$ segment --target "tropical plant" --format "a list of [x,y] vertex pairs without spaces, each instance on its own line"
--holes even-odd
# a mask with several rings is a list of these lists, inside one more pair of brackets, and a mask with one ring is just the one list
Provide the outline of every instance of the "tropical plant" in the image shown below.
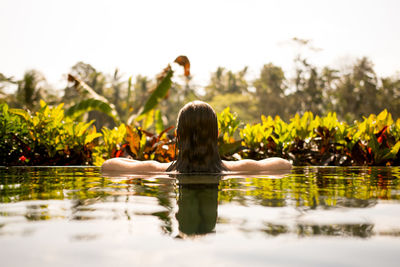
[[400,142],[399,134],[400,118],[395,124],[389,112],[385,110],[376,116],[372,114],[362,122],[357,122],[353,127],[338,121],[335,113],[328,113],[326,117],[313,116],[312,112],[307,112],[302,116],[296,115],[288,125],[278,117],[273,118],[262,116],[262,123],[252,124],[247,124],[240,132],[243,142],[244,149],[239,153],[243,158],[261,159],[270,156],[281,156],[289,159],[296,165],[398,165]]
[[[167,97],[172,84],[173,70],[169,64],[158,77],[155,88],[151,90],[146,89],[148,85],[146,78],[136,80],[139,85],[135,86],[135,94],[132,93],[132,78],[130,77],[127,84],[127,97],[121,98],[122,89],[117,69],[112,80],[112,91],[114,92],[110,98],[114,100],[114,104],[103,95],[106,90],[104,88],[100,90],[97,80],[100,79],[102,85],[106,84],[104,76],[89,65],[80,62],[72,69],[79,75],[86,77],[85,79],[93,85],[97,90],[93,89],[87,82],[75,75],[69,73],[68,80],[74,84],[65,92],[69,92],[73,89],[85,98],[82,100],[78,101],[69,108],[66,113],[71,117],[78,118],[87,112],[96,111],[104,113],[114,120],[114,124],[111,128],[116,125],[120,124],[121,120],[129,126],[142,121],[142,127],[146,129],[152,126],[154,121],[160,124],[159,115],[155,110],[161,100]],[[186,56],[179,56],[175,61],[184,67],[185,71],[185,75],[190,75],[190,63]],[[148,99],[140,106],[135,106],[135,110],[128,107],[133,103],[132,96],[138,97],[138,102],[142,102],[145,96]],[[127,112],[134,111],[129,117]],[[104,126],[104,125],[97,125],[98,128]],[[119,108],[122,106],[126,108]]]
[[285,97],[285,93],[287,86],[285,83],[285,76],[283,70],[279,67],[271,63],[264,65],[260,73],[260,76],[253,83],[255,90],[255,94],[257,102],[258,110],[258,114],[272,115],[273,116],[278,115],[283,116],[286,112],[286,106],[281,104]]
[[237,140],[238,136],[237,130],[241,123],[236,113],[231,113],[229,107],[226,107],[222,112],[218,114],[218,121],[219,135],[218,139],[219,151],[220,154],[223,159],[234,159],[239,155],[235,154],[244,148],[241,146],[242,140],[240,139]]
[[375,165],[390,164],[391,159],[399,161],[398,156],[399,155],[400,143],[399,132],[400,120],[399,118],[395,124],[391,115],[386,109],[377,116],[372,114],[362,122],[357,122],[350,133],[349,137],[351,137],[351,147],[354,160],[361,165],[367,164],[368,165],[377,164]]
[[7,103],[0,106],[2,110],[0,121],[2,132],[1,139],[1,160],[0,164],[5,165],[89,165],[93,164],[93,151],[96,139],[101,136],[92,125],[92,121],[87,123],[74,121],[70,118],[64,116],[63,104],[53,108],[49,107],[45,102],[41,101],[39,110],[32,115],[27,111],[20,109],[9,109]]
[[[237,115],[227,108],[217,116],[220,132],[218,140],[221,157],[230,160],[245,158],[260,159],[273,156],[277,156],[289,159],[296,165],[400,165],[400,118],[395,122],[390,113],[385,110],[377,115],[372,114],[361,122],[351,125],[338,121],[336,113],[330,113],[326,116],[320,117],[308,112],[301,116],[297,115],[287,123],[279,117],[261,116],[261,123],[247,124],[243,127]],[[170,132],[174,126],[165,129],[161,123],[153,122],[156,126],[156,133],[150,132],[139,126],[130,126],[122,123],[113,129],[104,128],[98,133],[92,122],[77,122],[64,115],[63,104],[53,108],[41,101],[39,110],[33,114],[21,109],[9,109],[7,104],[0,104],[0,165],[81,165],[90,164],[101,165],[105,159],[123,156],[141,160],[152,159],[168,163],[176,158],[175,136]],[[160,112],[153,110],[148,112],[155,118],[160,117]]]
[[43,75],[37,71],[33,70],[25,72],[23,79],[17,82],[18,86],[16,93],[16,98],[21,107],[31,110],[38,106],[39,100],[43,98],[45,92],[42,86],[45,81],[45,79]]

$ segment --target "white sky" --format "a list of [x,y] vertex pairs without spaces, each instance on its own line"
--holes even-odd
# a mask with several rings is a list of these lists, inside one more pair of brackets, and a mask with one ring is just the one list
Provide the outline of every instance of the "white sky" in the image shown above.
[[190,60],[195,84],[202,86],[206,85],[212,72],[220,65],[236,72],[246,66],[250,68],[250,78],[257,76],[263,64],[271,62],[282,67],[287,71],[293,69],[292,61],[297,49],[286,41],[294,37],[312,40],[315,47],[322,48],[320,52],[308,55],[312,62],[319,66],[337,66],[363,56],[369,57],[374,63],[378,75],[392,75],[400,71],[400,1],[392,0],[361,1],[349,0],[272,0],[201,0],[197,1],[183,0],[102,1],[76,0],[0,0],[0,71],[7,76],[21,78],[25,70],[32,68],[40,70],[51,84],[59,86],[66,82],[63,77],[76,62],[83,61],[92,65],[98,70],[111,74],[117,66],[126,76],[142,74],[152,78],[179,55],[186,55]]

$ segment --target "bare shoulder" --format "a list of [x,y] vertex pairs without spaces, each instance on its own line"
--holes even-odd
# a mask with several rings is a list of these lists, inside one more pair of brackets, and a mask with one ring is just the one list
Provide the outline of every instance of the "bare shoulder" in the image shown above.
[[159,163],[161,162],[151,160],[147,161],[140,161],[124,158],[114,158],[107,160],[103,163],[102,168],[103,172],[135,172],[165,172],[171,163]]
[[246,171],[266,171],[285,170],[289,170],[292,168],[292,164],[288,161],[284,159],[276,157],[272,157],[274,158],[270,158],[256,161],[257,160],[251,160],[247,159],[238,161],[223,161],[223,162],[230,172],[231,171],[237,172]]

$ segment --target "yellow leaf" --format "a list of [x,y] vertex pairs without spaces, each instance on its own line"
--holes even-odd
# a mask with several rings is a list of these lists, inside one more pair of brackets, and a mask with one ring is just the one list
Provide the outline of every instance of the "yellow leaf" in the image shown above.
[[88,135],[85,137],[85,144],[87,144],[91,142],[95,139],[103,135],[100,135],[102,134],[95,131],[93,132],[92,132]]
[[392,147],[391,152],[392,153],[395,155],[397,154],[400,148],[400,141],[399,141]]
[[377,116],[377,120],[380,121],[384,121],[387,117],[388,113],[386,109],[385,109]]
[[40,107],[42,108],[46,106],[47,106],[46,102],[41,99],[40,100]]

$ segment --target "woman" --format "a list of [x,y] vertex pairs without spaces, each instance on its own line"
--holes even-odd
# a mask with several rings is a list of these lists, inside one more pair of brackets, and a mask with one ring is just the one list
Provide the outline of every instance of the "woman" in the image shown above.
[[218,138],[218,123],[216,114],[210,105],[201,101],[194,101],[185,105],[180,111],[178,117],[176,126],[178,155],[177,160],[171,163],[162,163],[155,161],[139,161],[123,158],[115,158],[107,160],[102,167],[102,171],[137,172],[168,172],[175,171],[181,173],[219,173],[228,171],[233,172],[254,172],[267,171],[290,170],[292,166],[288,161],[280,158],[271,158],[258,161],[252,160],[228,161],[222,161],[219,154],[217,142]]

